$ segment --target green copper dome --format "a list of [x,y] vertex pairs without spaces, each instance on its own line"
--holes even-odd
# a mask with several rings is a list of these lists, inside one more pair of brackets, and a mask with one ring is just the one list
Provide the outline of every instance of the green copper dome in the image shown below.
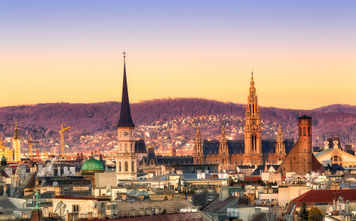
[[83,163],[81,170],[81,172],[87,173],[96,172],[101,172],[105,171],[103,164],[98,160],[97,160],[92,157],[91,158]]

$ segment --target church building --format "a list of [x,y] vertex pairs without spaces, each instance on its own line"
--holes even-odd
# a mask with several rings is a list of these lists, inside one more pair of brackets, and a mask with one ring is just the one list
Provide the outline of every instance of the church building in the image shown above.
[[117,125],[118,139],[118,149],[116,155],[116,166],[117,180],[132,180],[137,178],[137,155],[135,149],[135,138],[134,134],[135,128],[131,115],[128,91],[126,72],[126,58],[124,52],[124,63],[123,78],[122,97],[121,104],[120,117],[119,121]]
[[305,174],[312,171],[316,172],[320,172],[324,170],[323,166],[321,165],[315,157],[312,151],[312,118],[308,116],[303,116],[298,118],[298,139],[296,143],[286,157],[278,169],[278,171],[284,174],[287,172],[294,172],[298,174]]
[[244,132],[244,140],[227,140],[226,137],[225,127],[222,126],[219,140],[202,140],[200,129],[198,126],[195,133],[195,141],[193,157],[195,164],[219,164],[221,168],[219,169],[234,169],[238,165],[260,165],[265,164],[266,161],[271,160],[271,163],[277,164],[281,162],[294,144],[294,141],[290,139],[284,140],[281,126],[279,128],[276,140],[262,140],[261,129],[261,119],[253,74],[252,72],[248,98],[248,102],[246,108]]

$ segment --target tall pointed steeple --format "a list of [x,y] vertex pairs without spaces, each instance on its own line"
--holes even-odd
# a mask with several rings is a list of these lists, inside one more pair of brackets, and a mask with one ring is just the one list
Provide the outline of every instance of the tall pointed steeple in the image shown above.
[[135,127],[134,123],[133,123],[131,115],[130,108],[128,93],[127,81],[126,74],[126,54],[124,51],[124,64],[123,79],[122,98],[121,105],[120,118],[117,127]]

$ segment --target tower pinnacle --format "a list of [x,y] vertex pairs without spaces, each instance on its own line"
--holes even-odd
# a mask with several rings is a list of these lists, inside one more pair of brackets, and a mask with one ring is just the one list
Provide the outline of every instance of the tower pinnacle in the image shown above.
[[121,103],[120,118],[117,127],[135,127],[131,116],[129,100],[128,93],[127,81],[126,74],[126,52],[123,52],[124,64],[123,78],[122,97]]
[[18,129],[17,120],[15,120],[14,136],[13,138],[17,140],[18,138],[19,140]]

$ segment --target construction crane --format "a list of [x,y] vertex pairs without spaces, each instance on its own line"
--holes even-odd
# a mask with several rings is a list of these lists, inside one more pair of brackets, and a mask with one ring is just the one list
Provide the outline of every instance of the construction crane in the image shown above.
[[62,122],[59,132],[61,136],[61,144],[60,148],[61,148],[59,152],[59,155],[60,153],[61,157],[64,157],[64,145],[65,147],[64,140],[64,132],[72,127],[69,126],[65,128],[64,127]]

